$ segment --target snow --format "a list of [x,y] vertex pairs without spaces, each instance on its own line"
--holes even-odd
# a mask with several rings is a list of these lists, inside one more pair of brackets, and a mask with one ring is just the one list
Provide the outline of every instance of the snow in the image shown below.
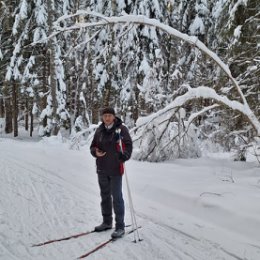
[[235,38],[239,38],[241,34],[241,31],[242,25],[240,25],[236,27],[234,31],[234,36]]
[[145,75],[148,74],[149,74],[150,69],[151,69],[146,58],[144,56],[144,58],[141,63],[139,68],[139,72],[142,72],[143,71]]
[[42,26],[40,25],[45,25],[47,22],[47,13],[45,4],[43,4],[42,5],[41,0],[37,0],[36,3],[35,17],[37,24],[37,25]]
[[191,25],[190,24],[189,30],[192,35],[197,35],[201,34],[201,35],[205,34],[205,27],[202,19],[197,14],[194,20]]
[[[233,260],[237,259],[256,260],[260,259],[260,169],[256,162],[233,162],[228,154],[208,154],[206,158],[170,161],[163,163],[150,163],[131,160],[126,164],[138,224],[142,226],[140,234],[144,240],[136,244],[131,243],[133,236],[129,235],[118,241],[109,245],[92,255],[87,259],[132,259],[149,260],[153,259],[212,260],[218,259]],[[0,138],[1,147],[0,154],[0,259],[6,260],[51,259],[74,259],[110,237],[110,231],[91,235],[38,248],[31,247],[32,244],[91,230],[101,221],[99,204],[100,200],[94,160],[90,154],[88,144],[79,150],[69,150],[69,145],[59,137],[45,138],[35,143],[24,138],[16,139]],[[131,223],[126,194],[126,188],[124,183],[124,193],[126,204],[126,224]]]
[[33,42],[37,42],[41,40],[44,42],[45,41],[47,37],[46,32],[41,28],[39,27],[35,29],[33,36]]
[[126,5],[125,1],[124,1],[118,0],[120,1],[115,1],[117,2],[118,10],[120,10],[121,13],[123,10],[126,6]]
[[5,78],[7,81],[11,79],[13,71],[11,67],[9,65],[7,68],[6,77]]
[[212,14],[213,18],[215,18],[217,20],[220,16],[222,11],[223,11],[225,0],[217,0],[214,6],[213,5]]
[[197,98],[213,99],[218,102],[226,105],[234,110],[240,111],[240,112],[248,117],[251,121],[255,128],[258,132],[258,135],[260,135],[260,123],[250,109],[247,104],[243,104],[235,100],[231,100],[224,96],[218,95],[215,90],[208,87],[202,86],[196,88],[192,88],[189,86],[185,86],[189,89],[185,94],[174,99],[174,101],[157,112],[150,115],[146,117],[139,117],[136,123],[136,126],[139,127],[152,121],[159,116],[164,116],[168,113],[171,118],[172,111],[178,107],[182,106],[184,104],[189,100]]
[[4,132],[5,126],[5,118],[1,118],[0,116],[0,134],[1,136]]
[[18,31],[17,32],[17,27],[19,23],[19,15],[15,15],[15,20],[12,30],[12,34],[15,35],[16,35]]
[[21,19],[26,19],[27,17],[28,4],[27,4],[26,0],[23,0],[20,7],[20,13]]
[[33,105],[32,112],[33,116],[34,115],[38,112],[39,112],[39,109],[36,103],[34,103]]

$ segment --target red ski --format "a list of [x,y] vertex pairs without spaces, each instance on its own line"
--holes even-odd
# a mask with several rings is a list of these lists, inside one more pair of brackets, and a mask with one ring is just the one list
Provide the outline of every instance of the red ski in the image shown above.
[[[115,241],[121,238],[116,239],[112,238],[111,238],[106,241],[102,243],[101,243],[94,248],[90,251],[84,254],[77,258],[78,259],[82,259],[87,257],[100,249],[104,247],[110,243]],[[125,233],[125,235],[131,234],[132,233],[138,229],[142,227],[137,227],[139,228],[136,228]],[[140,239],[139,241],[141,241]]]
[[[62,241],[68,240],[76,238],[83,236],[89,235],[89,234],[97,232],[98,231],[93,230],[92,231],[82,232],[84,233],[75,234],[70,236],[57,239],[50,240],[37,244],[33,244],[32,247],[38,247],[49,244]],[[128,227],[132,225],[127,225],[124,227]]]
[[112,238],[100,244],[90,251],[84,254],[77,258],[77,259],[81,259],[85,258],[93,253],[97,251],[108,244],[113,241],[114,241],[116,240]]
[[73,235],[66,237],[61,238],[47,241],[37,244],[33,244],[32,247],[37,247],[53,243],[62,241],[69,240],[75,238],[82,237],[80,236],[85,236],[92,233],[97,232],[94,230],[90,231],[89,231]]

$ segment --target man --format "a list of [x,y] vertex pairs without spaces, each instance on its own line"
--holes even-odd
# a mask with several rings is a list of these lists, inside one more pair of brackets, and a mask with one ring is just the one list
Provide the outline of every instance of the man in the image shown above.
[[[123,236],[125,232],[124,214],[125,212],[124,202],[122,192],[122,176],[124,172],[124,164],[123,163],[131,157],[132,149],[132,140],[126,127],[122,123],[121,119],[115,116],[115,112],[113,108],[104,108],[102,112],[102,123],[96,131],[92,142],[90,148],[91,153],[96,159],[97,172],[101,198],[101,208],[103,219],[103,221],[101,225],[95,227],[95,231],[99,232],[112,228],[112,203],[114,208],[116,226],[115,224],[115,231],[111,234],[112,238],[118,238]],[[122,152],[119,143],[120,138],[122,142],[123,151]]]

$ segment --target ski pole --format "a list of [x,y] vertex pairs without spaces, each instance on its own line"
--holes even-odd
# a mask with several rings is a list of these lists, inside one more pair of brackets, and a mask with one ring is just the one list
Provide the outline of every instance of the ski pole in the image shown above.
[[[135,232],[133,233],[137,233],[137,235],[138,241],[142,241],[142,239],[140,237],[137,223],[136,218],[135,212],[134,208],[131,194],[130,187],[127,175],[126,170],[124,170],[126,181],[127,186],[128,194],[130,209],[134,224],[133,222],[133,229]],[[137,241],[135,237],[134,238],[134,242],[136,242]]]
[[[132,224],[134,236],[134,242],[136,242],[136,235],[134,231],[136,231],[138,239],[138,241],[142,241],[139,234],[138,227],[135,214],[131,192],[130,187],[126,170],[125,165],[123,162],[125,176],[127,188],[128,197],[130,210]],[[120,136],[121,129],[117,129],[116,133],[117,132],[119,136],[119,144],[121,153],[123,153],[123,149],[122,145],[121,134]]]

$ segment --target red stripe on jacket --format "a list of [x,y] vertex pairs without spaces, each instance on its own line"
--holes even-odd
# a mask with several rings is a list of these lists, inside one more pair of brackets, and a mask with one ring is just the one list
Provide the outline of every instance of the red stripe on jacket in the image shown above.
[[[125,151],[125,145],[122,141],[121,139],[122,147],[122,151],[121,151],[120,142],[119,144],[120,139],[116,144],[116,148],[118,152],[123,152]],[[119,166],[120,168],[120,175],[122,176],[124,173],[124,163],[122,162],[121,161]]]

